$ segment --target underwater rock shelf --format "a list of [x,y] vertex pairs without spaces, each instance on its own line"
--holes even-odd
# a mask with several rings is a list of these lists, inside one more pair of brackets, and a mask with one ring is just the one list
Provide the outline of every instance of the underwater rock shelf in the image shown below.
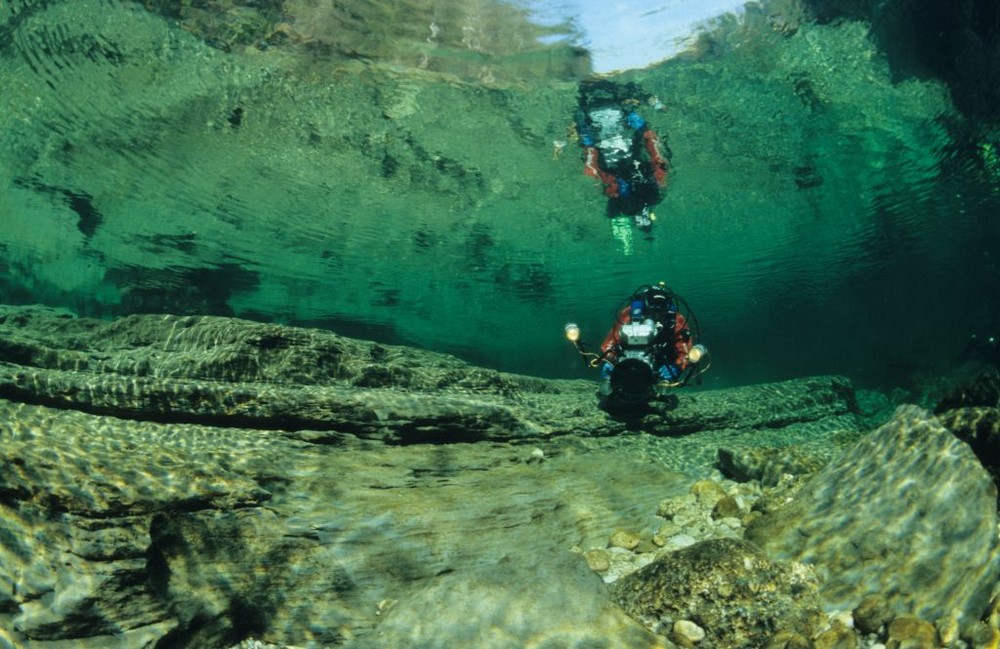
[[[820,631],[831,606],[844,611],[880,589],[886,611],[973,622],[986,605],[1000,562],[995,531],[996,490],[971,451],[927,414],[912,407],[874,433],[865,432],[849,380],[818,377],[726,390],[685,392],[676,411],[652,412],[633,428],[596,409],[592,383],[552,381],[480,369],[449,356],[358,341],[325,332],[211,317],[132,316],[111,322],[79,318],[40,307],[1,307],[0,323],[0,648],[117,647],[228,647],[250,636],[293,646],[464,646],[472,638],[482,647],[598,645],[611,648],[674,647],[666,638],[678,616],[713,621],[704,632],[720,646],[757,646],[782,624],[807,638]],[[680,508],[668,515],[663,499],[689,499],[692,479],[705,476],[720,459],[745,481],[790,472],[809,477],[795,492],[783,481],[753,518],[719,520]],[[626,531],[655,527],[654,511],[676,529],[660,549],[635,555],[634,572],[608,589],[582,555]],[[690,580],[675,580],[710,555],[722,582],[734,584],[729,597],[706,603]],[[787,585],[761,604],[757,583]],[[931,582],[924,579],[929,560],[948,569]],[[949,507],[947,494],[964,494],[964,508]],[[872,531],[898,529],[908,542]],[[866,548],[855,561],[840,548]],[[746,516],[737,500],[730,494],[734,516]]]
[[[74,317],[38,307],[0,309],[0,398],[131,419],[263,429],[329,431],[394,442],[459,442],[535,438],[566,434],[615,435],[625,432],[626,424],[595,410],[594,384],[586,381],[546,380],[478,368],[443,354],[353,340],[329,332],[215,317],[137,315],[110,322]],[[686,393],[675,411],[654,411],[643,419],[641,430],[670,435],[722,429],[771,429],[847,416],[857,410],[850,381],[839,377],[814,377],[769,385]]]

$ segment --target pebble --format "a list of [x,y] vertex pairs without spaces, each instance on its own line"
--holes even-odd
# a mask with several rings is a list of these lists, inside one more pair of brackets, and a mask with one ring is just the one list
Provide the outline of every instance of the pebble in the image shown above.
[[727,518],[722,518],[717,521],[720,527],[726,528],[731,530],[735,530],[739,529],[743,526],[741,522],[738,518],[730,517],[725,517]]
[[932,624],[919,618],[911,616],[901,616],[892,620],[889,624],[887,633],[888,637],[886,645],[888,649],[936,649],[938,645],[937,632]]
[[606,572],[610,567],[610,557],[609,553],[601,549],[591,549],[583,552],[583,556],[589,568],[595,572],[600,573]]
[[743,512],[742,508],[739,501],[736,497],[727,494],[716,502],[711,512],[711,517],[714,519],[739,518]]
[[830,615],[829,618],[832,623],[838,623],[848,628],[852,629],[855,627],[853,616],[850,612],[841,611]]
[[697,542],[696,539],[688,535],[678,534],[667,539],[665,546],[671,550],[675,550],[687,547]]
[[959,624],[956,614],[951,614],[937,620],[934,625],[936,629],[939,640],[942,646],[949,647],[955,645],[959,638]]
[[857,649],[859,645],[857,637],[853,629],[845,624],[842,619],[835,617],[831,620],[830,627],[816,636],[814,640],[814,649]]
[[671,521],[678,513],[683,511],[689,507],[683,498],[669,498],[660,502],[656,511],[656,515]]
[[664,544],[657,544],[655,536],[643,534],[641,537],[640,541],[633,550],[637,554],[654,552]]
[[853,611],[854,626],[864,634],[879,633],[883,626],[887,624],[892,617],[886,599],[878,595],[872,595],[863,599]]
[[680,646],[686,648],[694,647],[705,638],[706,632],[702,628],[692,621],[682,619],[675,622],[672,629],[671,639]]
[[641,542],[641,538],[636,534],[622,530],[616,530],[611,536],[609,542],[609,547],[616,547],[631,550],[635,549]]
[[772,637],[766,649],[813,649],[812,643],[800,634],[789,631],[781,631]]
[[667,521],[660,526],[656,534],[664,538],[668,538],[680,533],[682,528],[678,525],[670,521]]
[[706,507],[714,507],[718,501],[728,496],[724,487],[715,481],[706,479],[695,482],[690,489],[690,493],[695,496],[699,504]]

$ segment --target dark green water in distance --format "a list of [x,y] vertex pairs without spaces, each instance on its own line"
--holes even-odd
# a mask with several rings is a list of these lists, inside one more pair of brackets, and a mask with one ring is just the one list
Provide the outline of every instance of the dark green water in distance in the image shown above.
[[500,3],[359,3],[347,14],[318,1],[181,3],[98,0],[3,0],[0,17],[0,303],[46,303],[100,318],[139,312],[210,313],[334,329],[348,335],[448,352],[493,368],[548,377],[591,376],[562,336],[563,324],[575,320],[593,344],[603,337],[618,302],[640,283],[664,280],[693,306],[715,360],[705,386],[716,387],[823,373],[846,374],[862,386],[906,386],[960,364],[970,334],[1000,334],[998,244],[1000,240],[1000,133],[991,88],[1000,87],[997,14],[985,2],[967,2],[950,14],[933,2],[757,4],[708,26],[693,51],[667,62],[613,77],[636,83],[663,104],[641,110],[673,152],[670,183],[650,236],[609,221],[600,190],[582,174],[579,147],[566,136],[589,63],[571,21],[540,28],[526,10]]

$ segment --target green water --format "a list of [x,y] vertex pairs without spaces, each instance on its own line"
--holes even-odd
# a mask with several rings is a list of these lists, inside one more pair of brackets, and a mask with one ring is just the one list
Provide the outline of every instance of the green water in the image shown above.
[[[828,459],[903,401],[927,401],[937,379],[962,363],[969,335],[1000,334],[998,249],[1000,194],[1000,12],[987,0],[774,0],[714,21],[685,56],[611,77],[657,99],[640,110],[672,150],[670,181],[650,235],[607,218],[601,189],[582,173],[580,150],[568,135],[591,57],[573,19],[537,25],[526,5],[474,0],[0,0],[0,304],[45,304],[107,319],[135,313],[212,314],[329,329],[355,337],[453,354],[486,367],[546,377],[593,377],[563,337],[563,324],[574,320],[589,343],[601,340],[619,302],[638,285],[663,279],[693,307],[713,358],[707,389],[831,373],[888,393],[851,392],[840,378],[720,391],[685,391],[677,419],[662,413],[658,435],[611,423],[584,382],[520,381],[397,348],[308,340],[312,334],[215,320],[134,318],[105,329],[20,308],[4,311],[5,398],[0,401],[0,582],[0,647],[50,645],[227,646],[254,636],[305,646],[650,646],[649,635],[615,606],[579,552],[604,547],[621,528],[652,540],[664,499],[689,498],[692,480],[714,474],[719,448],[786,449]],[[967,569],[986,597],[996,566],[992,484],[966,449],[968,464],[940,464],[924,452],[887,441],[879,450],[900,456],[905,505],[916,488],[964,499],[953,511],[985,529],[986,556],[944,537],[932,564]],[[526,420],[531,437],[475,442],[466,422],[511,422],[519,408],[538,411],[560,434]],[[883,516],[864,490],[893,483],[859,468],[820,486],[865,494],[849,515]],[[728,525],[695,526],[692,517],[667,531],[684,541],[743,533]],[[909,475],[923,459],[951,473],[938,482]],[[342,350],[358,371],[339,383],[332,373]],[[754,482],[726,488],[756,500],[762,490]],[[954,486],[953,477],[982,487],[979,499]],[[188,357],[173,327],[194,331]],[[960,537],[962,524],[925,520]],[[908,593],[905,579],[888,591]]]
[[572,37],[572,26],[533,28],[523,12],[491,5],[423,4],[359,4],[353,19],[308,2],[140,4],[103,0],[9,0],[0,6],[0,221],[0,302],[62,305],[82,314],[109,317],[135,312],[210,313],[329,328],[348,335],[450,352],[488,367],[549,377],[589,376],[561,335],[564,322],[577,321],[592,342],[603,336],[616,304],[638,284],[664,279],[694,307],[715,361],[706,385],[714,387],[822,373],[844,373],[863,385],[902,386],[958,364],[968,335],[1000,330],[996,252],[1000,167],[994,113],[955,105],[957,78],[990,78],[989,58],[952,58],[958,66],[984,61],[980,77],[972,69],[949,77],[925,66],[902,67],[885,54],[914,34],[872,33],[864,11],[836,14],[832,2],[811,8],[787,2],[751,9],[705,36],[697,53],[622,76],[661,99],[664,109],[642,111],[673,150],[671,181],[650,238],[631,228],[615,230],[572,142],[556,157],[553,142],[565,140],[588,59],[564,39],[538,46],[540,36]]

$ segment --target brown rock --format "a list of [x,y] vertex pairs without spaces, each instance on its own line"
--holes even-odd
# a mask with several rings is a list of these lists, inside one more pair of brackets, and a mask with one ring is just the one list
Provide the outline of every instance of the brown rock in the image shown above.
[[802,636],[801,634],[789,631],[782,631],[773,636],[765,649],[813,649],[812,645],[809,640]]
[[711,514],[712,518],[717,520],[724,518],[740,518],[743,512],[738,500],[734,497],[730,495],[726,495],[717,502],[713,508]]
[[612,597],[627,612],[654,632],[668,636],[677,620],[696,620],[706,633],[704,645],[715,647],[761,646],[768,641],[769,630],[777,627],[811,636],[823,617],[816,605],[816,583],[813,574],[802,565],[771,561],[753,544],[737,539],[715,539],[698,542],[684,549],[662,555],[648,565],[614,583],[611,588]]
[[712,506],[719,500],[727,495],[725,489],[715,481],[706,479],[697,481],[691,486],[690,492],[702,506]]
[[606,572],[610,567],[610,556],[608,552],[602,549],[589,549],[582,554],[584,558],[591,570],[598,573]]
[[887,649],[936,649],[938,645],[938,636],[935,628],[931,623],[913,616],[903,616],[893,619],[888,625],[888,639],[886,645]]
[[830,627],[816,636],[814,640],[814,649],[857,649],[858,645],[857,637],[853,629],[848,627],[840,621],[835,620]]
[[623,530],[616,530],[611,536],[609,542],[609,547],[613,547],[622,548],[628,550],[633,550],[640,544],[641,540],[639,535]]
[[889,622],[892,616],[889,606],[885,598],[879,595],[871,595],[863,599],[853,611],[854,624],[859,631],[866,634],[879,633],[883,626]]

